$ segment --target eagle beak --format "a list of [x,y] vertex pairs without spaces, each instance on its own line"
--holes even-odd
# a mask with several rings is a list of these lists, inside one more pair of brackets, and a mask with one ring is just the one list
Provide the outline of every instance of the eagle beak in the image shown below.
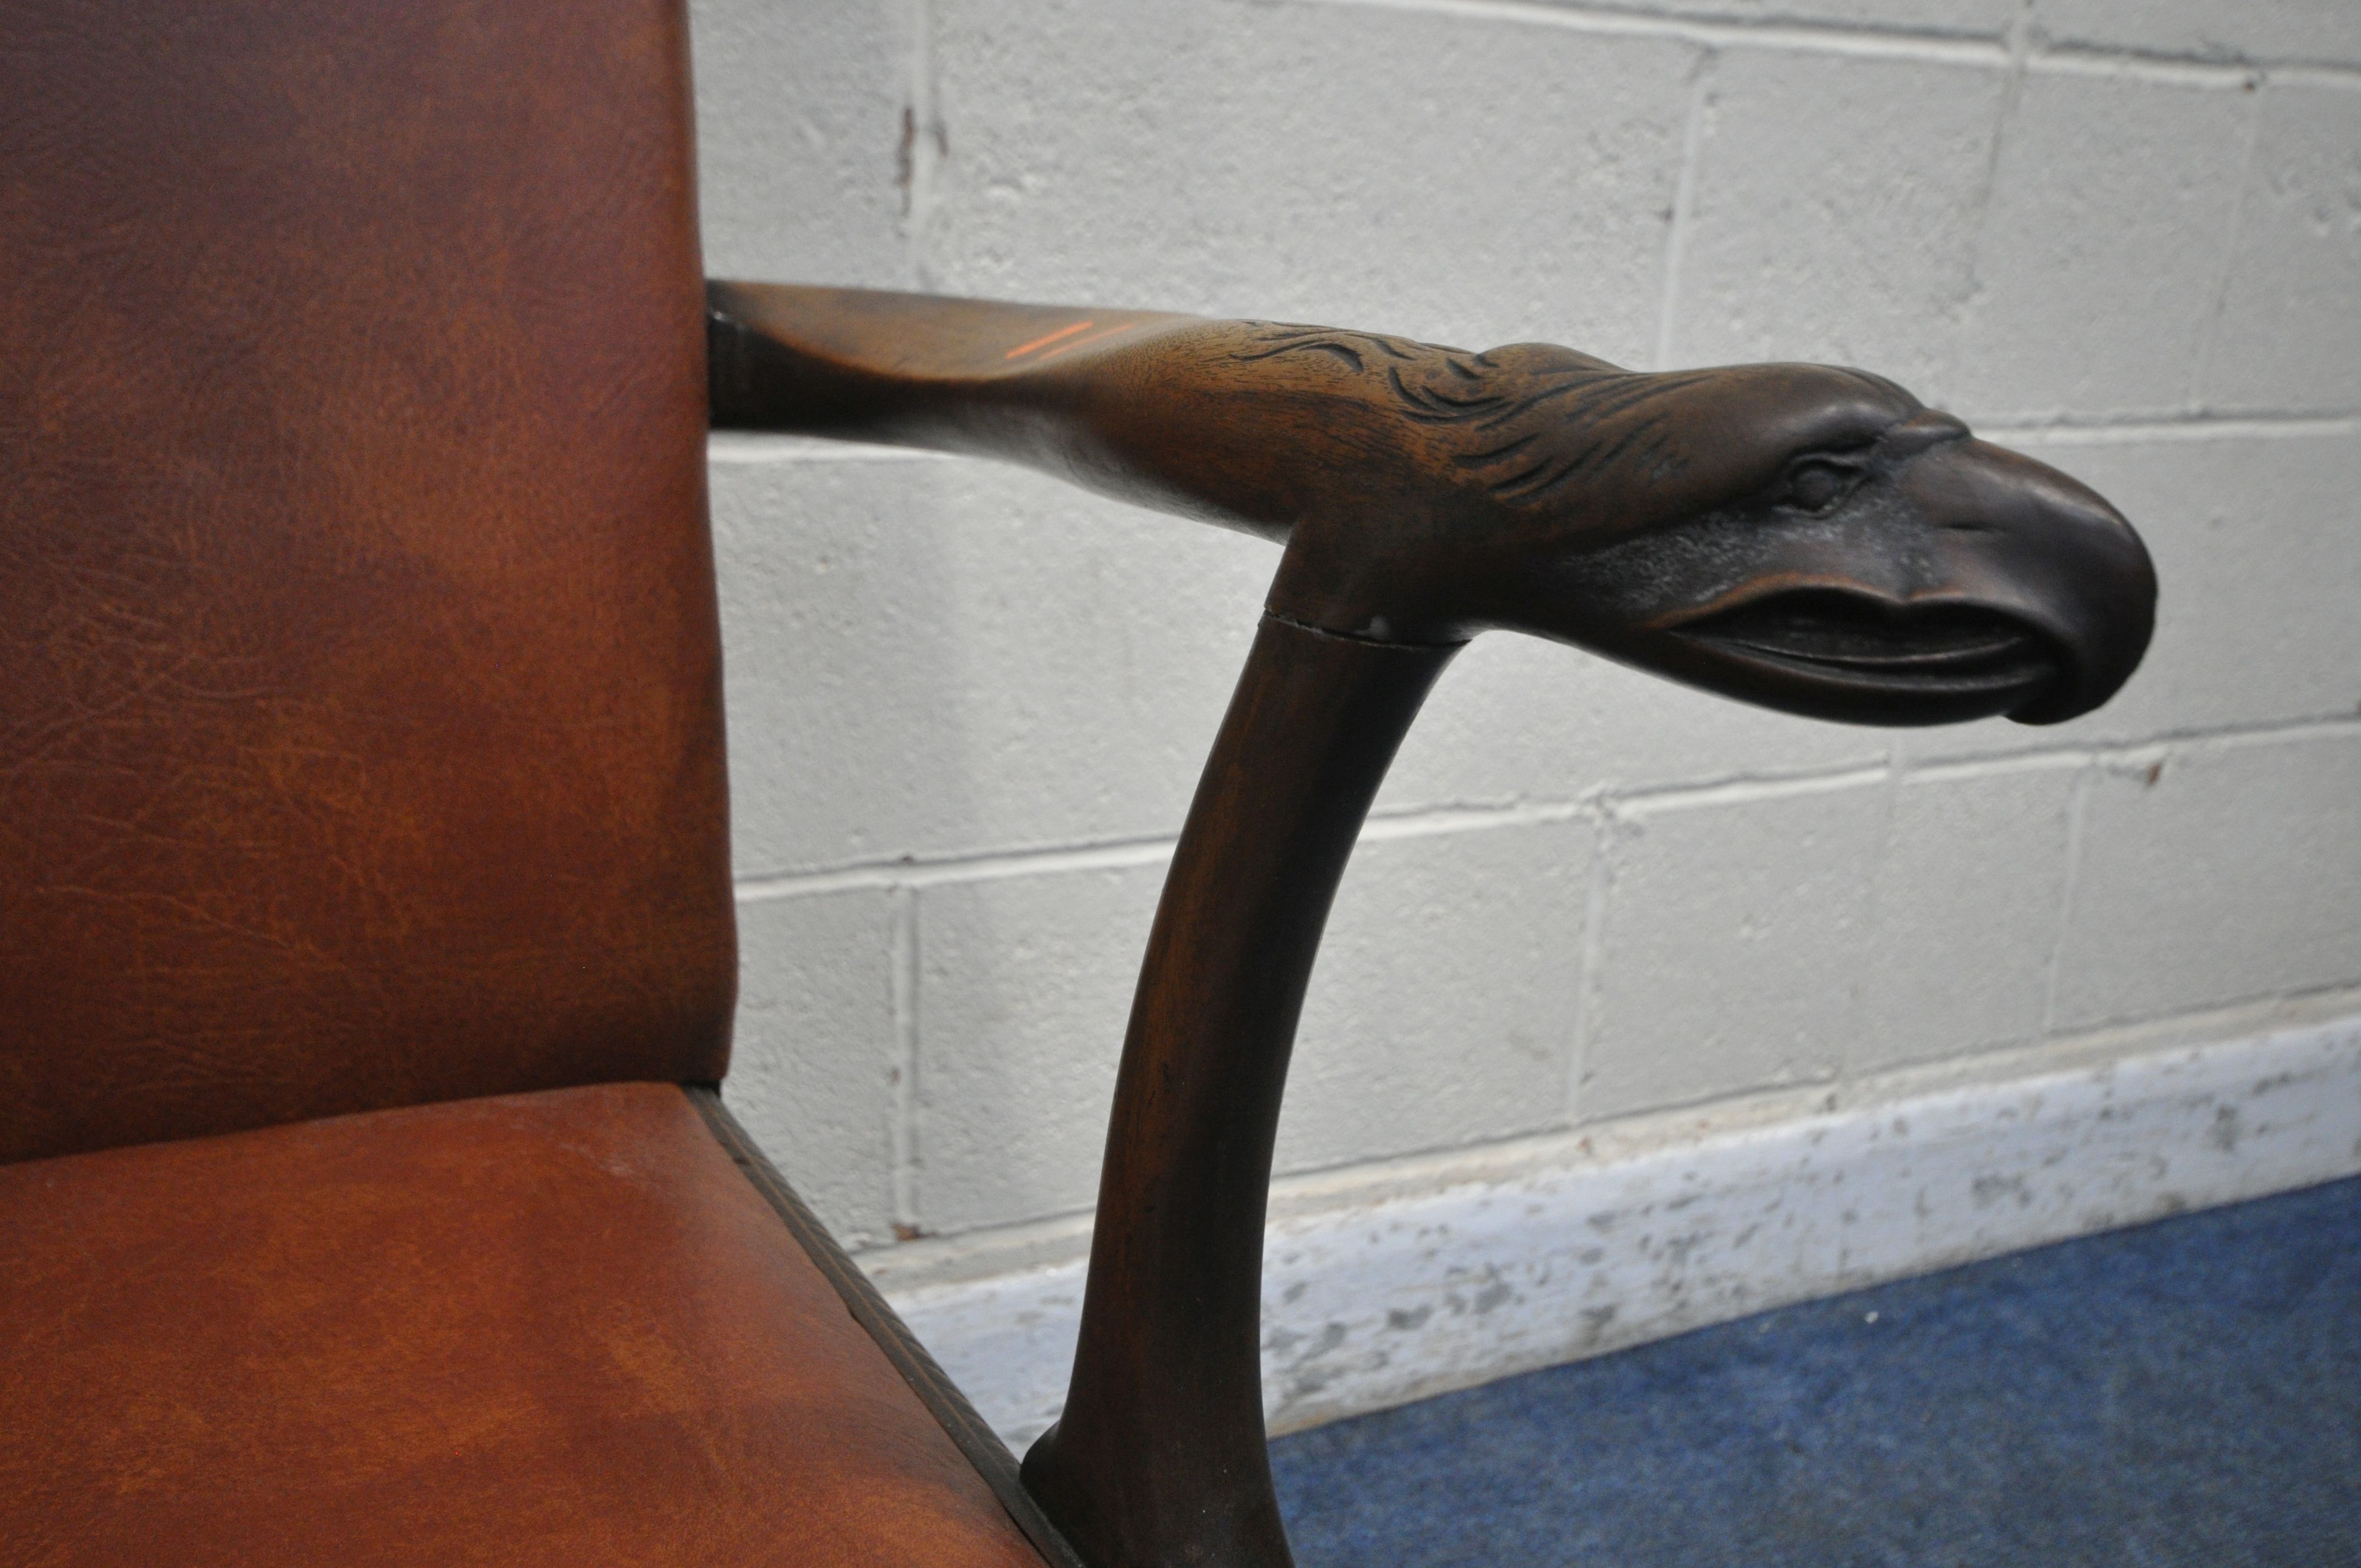
[[2004,715],[2024,723],[2053,723],[2086,713],[2113,696],[2137,665],[2152,631],[2157,579],[2144,545],[2120,514],[2089,488],[2046,465],[1974,438],[1951,417],[1926,411],[1889,430],[1861,468],[1881,477],[1822,513],[1782,512],[1693,541],[1684,551],[1643,541],[1627,576],[1659,586],[1671,610],[1642,627],[1622,655],[1694,683],[1786,710],[1851,722],[1921,725]]
[[2027,725],[2057,723],[2089,712],[2114,696],[2137,666],[2152,635],[2158,586],[2153,565],[2142,542],[2121,514],[2088,487],[2032,458],[1971,437],[1932,446],[1909,461],[1899,477],[1903,496],[1927,521],[1948,599],[1979,606],[2026,626],[2048,644],[2056,663],[2057,676],[2007,716]]

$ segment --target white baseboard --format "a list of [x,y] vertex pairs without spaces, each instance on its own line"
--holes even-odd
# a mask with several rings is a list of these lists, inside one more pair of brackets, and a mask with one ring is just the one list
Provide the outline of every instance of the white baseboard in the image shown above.
[[[2181,1049],[1736,1126],[1692,1117],[1686,1135],[1569,1136],[1469,1167],[1475,1176],[1415,1191],[1373,1187],[1374,1201],[1276,1202],[1267,1239],[1263,1307],[1265,1403],[1273,1432],[1282,1432],[1626,1346],[1776,1306],[2082,1234],[2361,1173],[2361,1016]],[[984,1277],[903,1286],[881,1270],[887,1297],[996,1429],[1019,1451],[1057,1416],[1079,1316],[1083,1264],[1071,1257]]]

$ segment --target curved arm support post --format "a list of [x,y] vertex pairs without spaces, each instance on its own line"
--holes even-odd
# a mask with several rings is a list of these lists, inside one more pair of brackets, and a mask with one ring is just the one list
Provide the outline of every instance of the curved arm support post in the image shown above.
[[1026,1457],[1024,1481],[1092,1564],[1285,1564],[1290,1559],[1270,1482],[1261,1403],[1258,1314],[1263,1224],[1276,1127],[1297,1019],[1331,902],[1366,813],[1403,734],[1456,646],[1405,647],[1342,638],[1265,616],[1183,828],[1155,920],[1126,1036],[1108,1136],[1079,1348],[1063,1417]]

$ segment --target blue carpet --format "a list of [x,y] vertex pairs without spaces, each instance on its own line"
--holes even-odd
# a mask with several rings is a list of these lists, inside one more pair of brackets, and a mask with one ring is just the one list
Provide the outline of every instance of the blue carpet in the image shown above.
[[1272,1444],[1279,1490],[1302,1568],[2345,1568],[2361,1564],[2361,1179],[2092,1237],[1796,1307],[1298,1434]]

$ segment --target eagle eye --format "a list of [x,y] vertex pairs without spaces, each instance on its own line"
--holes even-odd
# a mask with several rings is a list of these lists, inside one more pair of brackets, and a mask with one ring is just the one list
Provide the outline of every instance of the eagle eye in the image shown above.
[[1797,459],[1789,465],[1780,504],[1811,513],[1825,513],[1845,499],[1860,483],[1864,471],[1861,466],[1817,455]]

